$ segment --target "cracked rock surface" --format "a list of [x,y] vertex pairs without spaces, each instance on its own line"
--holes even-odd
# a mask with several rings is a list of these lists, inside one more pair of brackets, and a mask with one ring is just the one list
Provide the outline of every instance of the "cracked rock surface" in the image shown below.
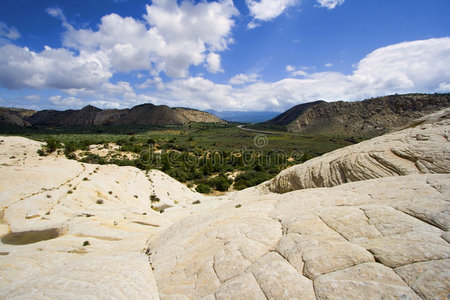
[[[185,188],[163,173],[156,171],[146,173],[134,168],[83,164],[57,156],[39,157],[36,153],[41,144],[22,138],[0,136],[0,298],[67,299],[94,298],[171,299],[447,299],[450,294],[450,205],[449,144],[450,128],[447,110],[420,121],[419,125],[334,152],[283,172],[274,180],[257,187],[219,197],[206,197]],[[167,205],[163,214],[152,209],[151,197],[154,193]],[[313,186],[303,186],[311,180]]]

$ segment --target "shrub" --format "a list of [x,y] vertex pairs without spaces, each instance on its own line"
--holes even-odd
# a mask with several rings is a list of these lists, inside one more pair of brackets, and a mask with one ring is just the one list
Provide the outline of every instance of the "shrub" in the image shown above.
[[87,246],[91,244],[90,243],[89,241],[84,241],[83,244],[83,246]]
[[229,188],[231,184],[231,180],[230,180],[223,175],[219,175],[219,176],[213,178],[209,180],[208,181],[208,185],[214,188],[219,191],[228,191]]
[[49,153],[51,153],[55,151],[56,149],[61,147],[61,145],[59,141],[58,141],[54,138],[49,138],[45,140],[46,144],[46,151]]
[[82,162],[84,162],[92,164],[105,164],[107,163],[105,159],[102,157],[96,154],[90,153],[88,153],[88,156],[80,160]]
[[196,187],[196,191],[200,193],[207,194],[211,193],[211,189],[208,185],[204,184],[200,184]]
[[241,190],[246,188],[249,187],[257,185],[267,180],[271,179],[274,175],[269,174],[261,172],[252,171],[248,171],[246,172],[241,174],[236,177],[234,186],[236,190]]
[[103,202],[103,199],[98,199],[97,198],[96,203],[100,205],[103,204],[104,200]]

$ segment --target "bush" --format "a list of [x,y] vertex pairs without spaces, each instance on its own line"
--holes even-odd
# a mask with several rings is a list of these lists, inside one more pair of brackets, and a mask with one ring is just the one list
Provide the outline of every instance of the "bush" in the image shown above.
[[61,148],[61,145],[59,141],[58,141],[54,138],[49,138],[45,140],[46,144],[46,151],[49,153],[53,153],[57,148]]
[[240,190],[245,189],[245,188],[257,185],[267,180],[271,179],[274,175],[269,174],[262,172],[251,171],[247,171],[247,172],[241,174],[236,177],[234,187],[235,189]]
[[84,162],[92,164],[106,164],[107,162],[104,158],[98,155],[93,153],[89,153],[88,156],[85,157],[80,160],[82,162]]
[[228,191],[229,188],[232,182],[232,181],[227,178],[223,175],[219,175],[219,176],[213,178],[209,180],[208,181],[208,185],[214,188],[219,191]]
[[200,184],[196,187],[196,191],[203,194],[207,194],[211,193],[211,189],[208,185],[204,184]]

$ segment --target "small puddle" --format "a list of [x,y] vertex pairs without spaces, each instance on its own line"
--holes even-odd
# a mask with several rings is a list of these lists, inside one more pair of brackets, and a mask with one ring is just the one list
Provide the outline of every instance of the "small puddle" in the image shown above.
[[1,241],[3,244],[16,245],[25,245],[35,243],[46,240],[54,239],[64,234],[64,232],[57,228],[51,228],[49,229],[41,230],[37,230],[18,232],[12,232],[5,235],[1,237]]

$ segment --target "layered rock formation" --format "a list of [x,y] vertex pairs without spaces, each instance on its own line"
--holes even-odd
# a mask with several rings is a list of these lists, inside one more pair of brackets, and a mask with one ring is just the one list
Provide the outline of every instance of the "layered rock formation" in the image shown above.
[[[83,164],[57,156],[39,157],[36,153],[41,144],[22,138],[2,137],[0,144],[0,298],[58,298],[73,299],[83,297],[157,299],[446,299],[450,293],[450,229],[449,118],[447,110],[400,132],[331,153],[332,161],[326,156],[286,171],[277,180],[220,197],[206,197],[186,189],[161,172],[153,171],[146,173],[134,168]],[[329,187],[310,188],[298,190],[294,178],[301,180],[313,169],[315,174],[324,174],[335,179],[328,180]],[[339,172],[330,172],[330,162],[341,161],[338,165],[345,174],[355,174],[355,182],[345,183]],[[166,210],[161,213],[150,208],[155,194]],[[280,194],[272,191],[284,191],[280,178],[285,178],[291,192]],[[402,155],[392,155],[394,146],[402,150]],[[297,174],[292,177],[285,177],[289,172]],[[370,153],[369,145],[376,148]]]
[[450,122],[450,108],[418,120],[403,130],[387,135],[382,136],[351,146],[339,149],[296,166],[284,170],[269,183],[270,190],[279,193],[300,189],[319,187],[329,187],[339,185],[344,183],[391,176],[400,176],[412,174],[437,173],[450,173],[450,160],[449,151],[450,134],[449,130]]

